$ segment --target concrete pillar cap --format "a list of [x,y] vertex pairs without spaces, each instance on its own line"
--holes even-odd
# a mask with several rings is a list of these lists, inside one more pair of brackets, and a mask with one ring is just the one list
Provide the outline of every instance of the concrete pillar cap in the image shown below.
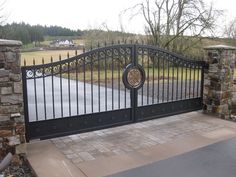
[[236,47],[232,46],[222,45],[214,45],[210,46],[204,47],[205,50],[236,50]]
[[22,42],[21,41],[13,40],[0,39],[0,46],[22,46]]

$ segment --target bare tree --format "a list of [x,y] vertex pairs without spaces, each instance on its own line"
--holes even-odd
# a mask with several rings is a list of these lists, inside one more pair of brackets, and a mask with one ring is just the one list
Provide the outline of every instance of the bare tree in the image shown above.
[[6,31],[3,29],[3,25],[5,24],[9,14],[8,15],[5,11],[5,9],[7,2],[7,0],[0,0],[0,38],[5,38],[6,34],[8,31]]
[[229,23],[225,28],[224,31],[224,35],[229,38],[234,39],[236,39],[236,18],[231,21]]
[[5,11],[4,12],[5,8],[6,5],[7,1],[7,0],[0,0],[0,25],[1,25],[6,21],[7,15]]
[[[221,14],[221,11],[215,10],[213,9],[213,5],[208,6],[201,0],[144,0],[144,2],[135,5],[135,6],[125,10],[123,13],[130,11],[128,10],[136,11],[136,13],[133,13],[132,18],[140,13],[144,19],[146,23],[145,27],[145,31],[148,37],[148,41],[153,45],[157,45],[164,48],[170,49],[177,52],[182,53],[192,45],[196,42],[188,42],[188,46],[186,40],[187,39],[191,40],[196,39],[202,35],[207,33],[211,33],[215,26],[217,17]],[[185,36],[192,36],[188,38]]]

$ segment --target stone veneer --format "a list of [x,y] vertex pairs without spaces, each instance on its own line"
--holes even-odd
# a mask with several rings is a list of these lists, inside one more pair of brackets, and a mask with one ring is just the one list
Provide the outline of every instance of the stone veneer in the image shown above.
[[16,145],[20,144],[25,142],[25,131],[23,113],[23,98],[22,89],[21,74],[20,48],[22,44],[20,41],[5,40],[0,39],[0,159],[4,157],[6,153],[10,152],[15,153],[15,149]]
[[233,78],[235,63],[235,52],[236,48],[228,46],[220,45],[210,46],[205,48],[206,54],[205,60],[209,66],[209,68],[205,69],[204,80],[203,106],[203,111],[206,113],[210,113],[218,116],[225,119],[231,119],[232,94],[233,88],[234,81],[233,83]]

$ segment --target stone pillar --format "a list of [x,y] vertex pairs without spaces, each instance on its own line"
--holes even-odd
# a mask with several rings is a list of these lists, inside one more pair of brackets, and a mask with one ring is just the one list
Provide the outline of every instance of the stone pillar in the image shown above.
[[220,45],[210,46],[205,48],[206,52],[205,61],[209,66],[206,70],[205,68],[204,81],[203,103],[204,105],[202,110],[206,113],[210,113],[224,119],[230,119],[231,115],[232,94],[233,88],[233,78],[235,63],[235,52],[236,48],[228,46]]
[[24,137],[25,133],[23,113],[23,96],[22,91],[21,72],[20,49],[22,43],[19,41],[6,40],[0,39],[0,159],[8,152],[10,151],[15,154],[15,149],[16,145],[26,142]]

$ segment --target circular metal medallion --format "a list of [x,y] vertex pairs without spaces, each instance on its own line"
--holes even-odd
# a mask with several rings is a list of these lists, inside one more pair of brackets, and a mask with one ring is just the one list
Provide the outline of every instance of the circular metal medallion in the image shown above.
[[129,64],[126,68],[123,74],[123,82],[126,87],[126,88],[131,89],[138,89],[142,87],[144,83],[145,79],[145,72],[143,68],[141,67],[143,66],[137,65],[135,66],[131,64]]

